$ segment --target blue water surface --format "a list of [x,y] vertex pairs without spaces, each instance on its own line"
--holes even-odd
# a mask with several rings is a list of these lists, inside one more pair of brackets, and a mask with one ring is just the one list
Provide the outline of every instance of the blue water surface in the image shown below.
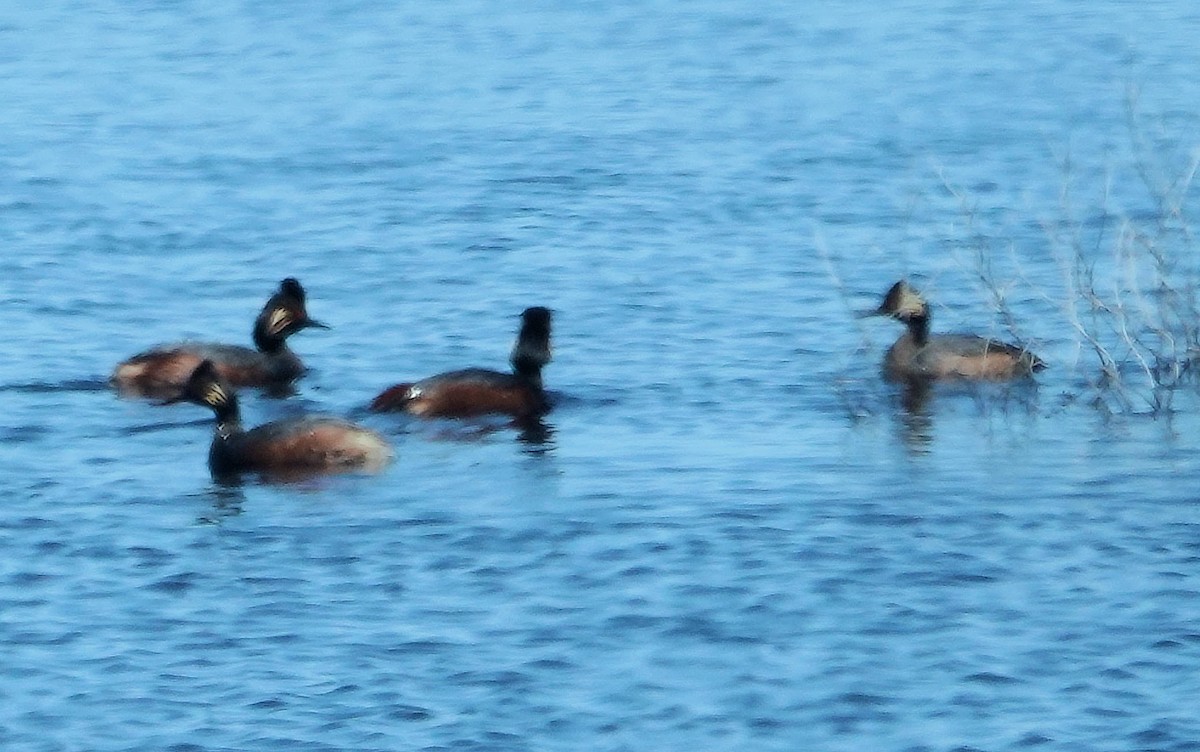
[[[34,752],[128,750],[1200,750],[1200,400],[1190,374],[1199,271],[1192,226],[1200,115],[1200,7],[1191,2],[712,2],[170,2],[13,3],[0,10],[0,335],[0,748]],[[332,325],[291,341],[312,370],[289,399],[242,396],[248,424],[314,411],[351,416],[388,436],[398,457],[383,474],[221,486],[204,466],[212,420],[201,408],[121,399],[103,383],[117,361],[157,343],[191,338],[248,344],[252,317],[284,276],[304,281],[312,315]],[[386,385],[463,366],[504,367],[520,310],[532,304],[555,309],[555,359],[544,376],[558,404],[539,431],[369,415],[363,408]],[[906,394],[880,380],[878,362],[899,326],[857,316],[906,275],[931,298],[935,325],[1026,342],[1051,365],[1035,382]]]

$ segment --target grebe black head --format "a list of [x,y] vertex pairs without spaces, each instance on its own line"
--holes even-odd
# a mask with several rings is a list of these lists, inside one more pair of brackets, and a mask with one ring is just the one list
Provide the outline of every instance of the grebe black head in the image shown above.
[[287,338],[305,328],[315,328],[328,329],[327,325],[309,317],[306,306],[306,293],[297,279],[290,277],[282,280],[275,294],[269,299],[256,319],[252,335],[255,343],[259,350],[265,353],[275,352],[282,348]]
[[550,342],[552,313],[548,308],[538,306],[525,309],[521,316],[522,324],[510,356],[510,360],[514,373],[541,384],[541,369],[552,360],[552,351]]

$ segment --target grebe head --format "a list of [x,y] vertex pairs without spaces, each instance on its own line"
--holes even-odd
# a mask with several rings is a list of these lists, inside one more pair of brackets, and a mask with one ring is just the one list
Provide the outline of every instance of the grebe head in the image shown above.
[[540,370],[552,360],[552,351],[550,342],[552,314],[551,310],[545,307],[538,306],[525,309],[521,315],[522,323],[510,357],[510,361],[516,374],[535,376],[540,379]]
[[267,302],[254,323],[253,336],[256,346],[264,352],[274,352],[282,347],[286,338],[305,328],[316,328],[329,329],[327,325],[309,317],[306,307],[306,293],[298,280],[289,277],[281,281],[279,288]]
[[194,370],[178,395],[164,400],[162,404],[173,404],[186,401],[195,404],[208,407],[219,414],[228,410],[237,408],[237,400],[235,392],[221,377],[212,360],[204,360]]
[[929,314],[927,303],[915,289],[905,280],[900,280],[893,285],[886,294],[883,301],[872,314],[890,316],[904,322],[918,318],[927,318]]

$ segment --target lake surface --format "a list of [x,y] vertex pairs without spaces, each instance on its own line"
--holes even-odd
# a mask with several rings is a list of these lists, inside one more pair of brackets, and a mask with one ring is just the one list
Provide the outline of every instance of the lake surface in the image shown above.
[[[0,9],[0,476],[0,746],[5,750],[1200,750],[1200,408],[1193,368],[1198,252],[1193,238],[1200,113],[1200,7],[1193,3],[1032,3],[560,2],[104,3],[86,0]],[[289,399],[242,396],[248,424],[311,411],[353,416],[387,435],[398,457],[382,475],[218,486],[204,465],[212,424],[204,409],[120,399],[103,384],[116,362],[154,344],[190,338],[248,344],[253,317],[283,276],[305,282],[311,314],[333,326],[291,340],[312,370]],[[470,365],[504,368],[520,310],[532,304],[555,309],[555,359],[544,375],[558,403],[540,432],[365,414],[364,405],[387,384]],[[1051,366],[1032,383],[907,394],[881,381],[877,364],[900,326],[857,316],[904,276],[931,298],[936,330],[967,330],[1027,343]]]

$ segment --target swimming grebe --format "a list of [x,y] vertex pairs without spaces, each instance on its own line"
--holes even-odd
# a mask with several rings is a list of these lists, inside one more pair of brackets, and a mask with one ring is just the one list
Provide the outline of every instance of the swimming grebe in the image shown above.
[[301,361],[286,345],[287,338],[300,330],[311,327],[328,329],[326,325],[307,316],[305,290],[295,278],[283,279],[256,319],[253,330],[253,338],[257,350],[235,345],[186,342],[157,348],[134,356],[117,366],[109,382],[123,394],[163,399],[178,396],[191,375],[202,361],[211,360],[223,379],[235,386],[284,387],[302,375],[305,369]]
[[510,357],[513,373],[505,373],[477,367],[444,373],[415,382],[395,385],[378,395],[371,403],[371,409],[377,411],[405,411],[416,416],[461,418],[492,414],[505,414],[517,417],[533,417],[544,413],[550,408],[543,389],[541,370],[551,359],[550,333],[552,313],[546,307],[531,307],[523,311],[521,327]]
[[926,301],[906,281],[901,280],[891,287],[880,306],[873,314],[890,316],[904,323],[908,330],[889,349],[884,360],[884,375],[892,381],[906,381],[924,379],[1005,380],[1026,376],[1045,367],[1045,363],[1032,353],[1021,347],[973,335],[961,334],[930,334],[930,313]]
[[179,395],[166,401],[170,403],[185,401],[209,407],[216,416],[215,431],[209,454],[209,466],[215,477],[248,472],[275,473],[350,471],[357,470],[373,471],[382,468],[392,456],[392,450],[384,438],[373,431],[341,419],[323,416],[307,416],[268,423],[247,431],[242,429],[237,397],[232,388],[223,380],[213,362],[205,359],[193,372]]

